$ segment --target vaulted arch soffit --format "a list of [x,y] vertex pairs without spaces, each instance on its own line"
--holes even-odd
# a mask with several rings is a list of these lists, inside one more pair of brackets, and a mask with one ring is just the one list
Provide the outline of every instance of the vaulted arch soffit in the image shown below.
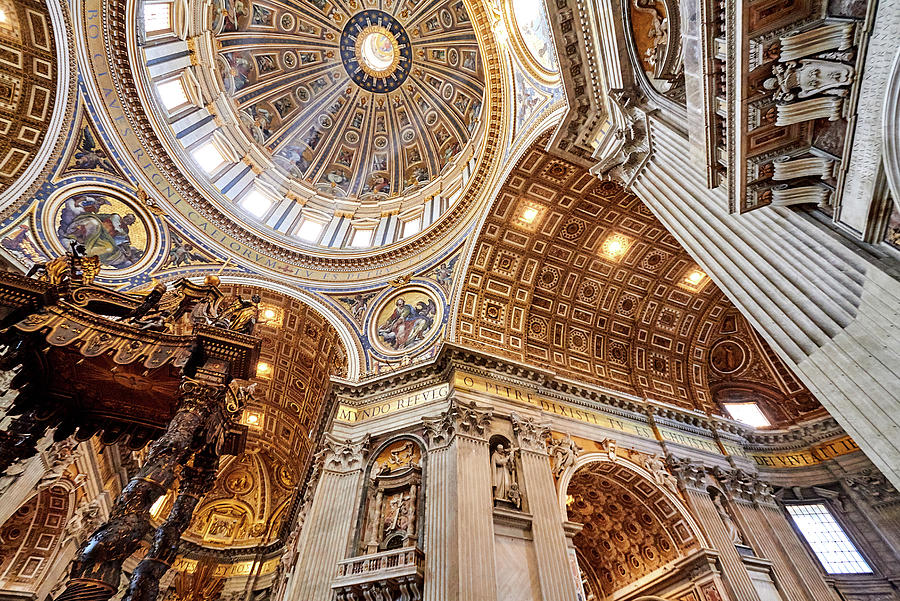
[[705,273],[634,194],[609,181],[601,181],[584,169],[544,151],[540,140],[522,156],[501,188],[472,247],[471,257],[462,280],[455,321],[455,341],[621,394],[658,401],[705,413],[722,414],[723,408],[710,387],[767,390],[770,396],[760,402],[771,423],[787,424],[821,409],[808,392],[786,369]]
[[561,504],[566,520],[584,525],[573,541],[579,556],[579,567],[588,577],[589,585],[599,590],[606,597],[705,546],[705,538],[681,500],[673,493],[655,484],[641,468],[622,459],[611,461],[603,455],[591,453],[582,456],[560,482]]

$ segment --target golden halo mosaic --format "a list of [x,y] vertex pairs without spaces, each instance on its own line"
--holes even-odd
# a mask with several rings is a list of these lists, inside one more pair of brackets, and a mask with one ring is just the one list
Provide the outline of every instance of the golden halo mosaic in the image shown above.
[[357,14],[348,21],[341,34],[341,59],[347,72],[355,83],[365,90],[377,93],[386,93],[396,90],[408,77],[412,63],[412,53],[408,35],[399,22],[387,13],[377,10],[365,10]]

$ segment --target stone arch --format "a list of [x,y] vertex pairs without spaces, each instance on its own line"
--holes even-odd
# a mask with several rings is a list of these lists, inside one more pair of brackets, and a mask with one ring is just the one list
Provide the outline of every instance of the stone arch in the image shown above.
[[71,515],[71,487],[55,485],[39,491],[26,500],[0,528],[0,590],[35,594],[42,588],[47,577],[52,570]]
[[686,506],[676,494],[656,484],[647,470],[627,460],[600,453],[587,453],[561,475],[559,483],[560,506],[567,521],[583,524],[581,531],[572,538],[581,567],[589,584],[605,597],[626,587],[634,587],[637,594],[642,583],[685,557],[706,546],[705,537]]
[[268,280],[263,280],[258,276],[224,275],[220,277],[223,283],[246,285],[264,288],[276,292],[304,303],[326,320],[336,331],[343,345],[346,359],[347,368],[346,379],[353,381],[359,379],[363,360],[361,346],[359,341],[349,325],[329,306],[313,295],[281,283]]
[[[12,123],[5,132],[8,144],[0,144],[0,211],[30,201],[34,192],[62,152],[67,132],[74,117],[77,92],[76,53],[68,4],[13,0],[5,3],[4,10],[7,14],[18,13],[11,28],[0,28],[0,38],[19,59],[20,68],[14,68],[9,60],[1,71],[15,80],[27,82],[26,87],[19,95],[17,106],[9,107],[4,119]],[[38,103],[29,107],[25,105],[33,95]]]

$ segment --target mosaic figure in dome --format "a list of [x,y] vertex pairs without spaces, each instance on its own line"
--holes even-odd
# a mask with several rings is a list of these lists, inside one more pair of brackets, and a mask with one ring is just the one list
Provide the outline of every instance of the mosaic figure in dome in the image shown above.
[[115,175],[117,172],[106,151],[97,143],[89,126],[83,126],[78,148],[75,152],[71,164],[74,169],[94,170],[101,170]]
[[417,301],[398,298],[395,302],[395,308],[387,319],[379,323],[377,330],[378,335],[385,344],[394,350],[403,350],[411,347],[424,338],[430,332],[434,325],[437,308],[433,300],[423,295],[416,295],[424,297]]
[[[57,227],[57,233],[61,243],[66,247],[73,243],[84,246],[86,256],[98,256],[102,265],[117,268],[127,268],[136,263],[143,255],[144,249],[138,241],[133,239],[132,228],[141,231],[142,238],[146,237],[143,224],[137,224],[137,217],[121,202],[101,194],[78,194],[66,200],[61,211]],[[103,212],[106,206],[108,212]]]

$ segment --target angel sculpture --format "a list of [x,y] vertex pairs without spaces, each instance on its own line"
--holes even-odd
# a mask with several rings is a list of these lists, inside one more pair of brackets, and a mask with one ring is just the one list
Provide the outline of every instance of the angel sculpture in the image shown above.
[[258,305],[261,300],[259,294],[254,294],[249,301],[239,296],[219,317],[217,324],[221,327],[226,327],[231,330],[251,335],[258,320]]

